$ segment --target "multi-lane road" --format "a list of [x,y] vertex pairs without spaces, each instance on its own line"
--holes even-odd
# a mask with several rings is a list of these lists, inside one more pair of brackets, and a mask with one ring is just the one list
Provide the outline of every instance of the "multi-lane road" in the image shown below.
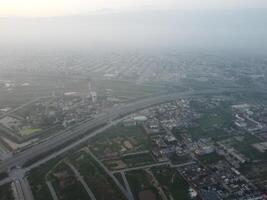
[[195,96],[211,94],[219,94],[225,91],[223,90],[206,90],[199,92],[193,91],[180,93],[176,93],[150,97],[123,105],[112,109],[106,113],[101,115],[94,119],[78,126],[70,130],[67,130],[61,134],[57,134],[53,137],[46,138],[37,144],[30,147],[20,152],[15,153],[11,157],[4,160],[0,163],[0,172],[4,172],[16,166],[22,166],[26,162],[44,154],[49,156],[50,151],[58,147],[64,148],[64,144],[68,143],[70,146],[72,141],[79,138],[81,139],[87,135],[87,133],[90,134],[90,130],[94,129],[111,121],[122,117],[123,116],[144,108],[158,104],[178,99],[179,98],[185,98]]

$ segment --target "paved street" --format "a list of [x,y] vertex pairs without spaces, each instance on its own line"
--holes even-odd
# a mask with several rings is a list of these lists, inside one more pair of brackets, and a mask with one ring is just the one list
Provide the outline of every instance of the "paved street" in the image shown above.
[[88,151],[89,155],[102,167],[107,174],[111,177],[114,182],[118,187],[121,192],[123,193],[125,197],[127,197],[128,200],[132,200],[130,195],[129,194],[121,184],[116,178],[110,170],[108,170],[106,166],[96,157],[94,155],[91,151]]
[[162,166],[167,165],[173,168],[180,167],[193,164],[194,163],[196,163],[192,161],[184,163],[178,164],[171,164],[170,160],[165,162],[157,163],[146,165],[139,166],[135,167],[127,168],[119,170],[116,170],[112,171],[113,174],[118,173],[130,171],[136,170],[149,168],[154,167]]
[[129,196],[131,199],[132,200],[134,200],[134,196],[133,195],[130,187],[124,172],[122,172],[120,173],[123,179],[124,183],[125,186],[128,192]]
[[46,181],[46,185],[47,185],[51,195],[53,199],[54,200],[58,200],[58,198],[53,186],[51,182],[52,181]]

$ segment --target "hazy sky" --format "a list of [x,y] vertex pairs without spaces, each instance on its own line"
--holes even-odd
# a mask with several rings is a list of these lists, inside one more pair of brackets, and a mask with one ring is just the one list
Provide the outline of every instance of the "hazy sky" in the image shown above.
[[0,47],[16,47],[38,49],[44,46],[48,48],[54,47],[87,48],[127,47],[148,48],[162,48],[172,46],[179,48],[189,48],[232,49],[267,52],[267,0],[0,0]]
[[174,10],[178,10],[215,9],[236,9],[259,8],[267,8],[267,0],[0,0],[0,16],[47,16],[70,15],[88,14],[92,13],[111,12],[117,12],[133,10],[147,10],[145,9],[167,10],[171,9]]

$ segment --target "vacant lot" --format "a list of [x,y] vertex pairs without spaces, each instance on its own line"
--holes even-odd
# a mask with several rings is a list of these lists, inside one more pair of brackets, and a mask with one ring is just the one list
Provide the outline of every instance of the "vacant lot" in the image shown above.
[[49,172],[48,179],[49,180],[51,181],[59,199],[60,200],[65,200],[82,199],[87,200],[85,199],[90,199],[88,195],[80,182],[76,178],[74,173],[65,162],[62,162],[56,166],[53,170]]
[[121,125],[117,126],[109,129],[98,135],[90,142],[91,150],[98,156],[102,157],[106,155],[119,154],[127,153],[131,152],[147,150],[151,149],[152,143],[151,139],[149,137],[144,131],[142,127],[138,126],[125,127]]
[[126,173],[126,177],[128,181],[131,188],[131,190],[136,200],[159,200],[160,198],[158,194],[157,189],[153,186],[151,182],[152,180],[150,176],[146,171],[142,170],[134,170],[136,171],[131,171]]
[[34,169],[29,172],[28,177],[29,182],[32,190],[33,195],[35,199],[36,200],[53,200],[49,190],[46,184],[46,178],[45,180],[46,175],[59,161],[59,159],[54,159],[50,161],[41,166]]
[[[234,122],[230,104],[226,103],[221,103],[221,104],[211,108],[206,108],[198,102],[194,102],[194,103],[191,102],[192,106],[191,104],[192,109],[196,110],[196,112],[201,114],[201,117],[192,121],[196,124],[193,127],[185,128],[185,132],[186,132],[191,135],[193,139],[196,139],[210,137],[216,140],[219,140],[224,139],[230,136],[227,132],[226,130],[231,128],[232,126],[233,128],[233,122]],[[181,134],[181,130],[176,130],[175,129],[174,134],[178,136]]]
[[224,157],[220,155],[215,152],[212,153],[200,156],[198,156],[198,160],[199,159],[205,164],[213,164],[219,162],[220,160],[224,160],[225,159]]
[[248,158],[252,160],[267,160],[267,155],[266,151],[265,153],[260,152],[253,147],[252,148],[252,144],[256,143],[261,142],[259,139],[254,136],[249,134],[245,134],[244,138],[240,141],[241,140],[235,140],[232,146],[239,152],[246,156]]

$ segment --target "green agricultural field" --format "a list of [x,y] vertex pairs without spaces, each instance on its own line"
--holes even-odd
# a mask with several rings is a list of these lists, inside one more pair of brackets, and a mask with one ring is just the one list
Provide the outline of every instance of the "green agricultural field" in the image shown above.
[[155,167],[157,168],[152,168],[152,171],[154,175],[157,179],[163,189],[165,193],[169,198],[170,199],[189,200],[193,199],[190,197],[189,190],[189,186],[188,184],[178,172],[176,169],[167,167]]
[[0,200],[13,200],[15,199],[12,192],[11,185],[9,184],[4,184],[6,185],[1,185],[0,188]]

